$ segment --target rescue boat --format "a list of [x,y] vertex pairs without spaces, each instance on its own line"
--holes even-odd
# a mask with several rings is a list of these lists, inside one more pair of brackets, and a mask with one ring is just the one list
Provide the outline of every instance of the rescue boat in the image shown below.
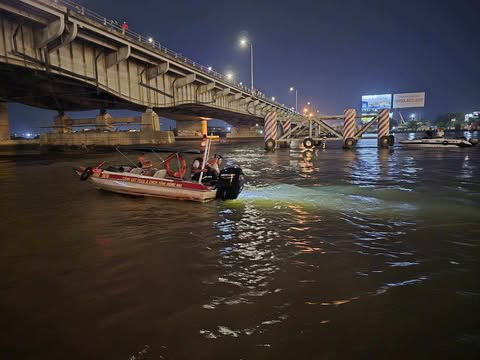
[[[199,181],[189,181],[184,179],[186,163],[181,153],[170,154],[163,162],[164,168],[146,171],[136,166],[106,166],[102,163],[95,167],[82,167],[76,170],[81,180],[89,181],[98,189],[123,194],[138,196],[145,196],[179,200],[187,200],[201,202],[207,202],[216,199],[236,199],[243,189],[244,181],[242,169],[238,167],[229,167],[220,171],[217,179],[207,179],[200,177]],[[175,158],[181,166],[174,172],[170,167],[170,162]],[[203,168],[205,168],[209,148],[207,144],[207,150],[204,155]]]

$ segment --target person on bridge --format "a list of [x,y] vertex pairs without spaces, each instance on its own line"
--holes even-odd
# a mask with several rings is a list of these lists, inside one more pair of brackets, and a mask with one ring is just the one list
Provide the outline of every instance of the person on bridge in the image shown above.
[[128,24],[124,21],[122,25],[122,33],[125,34],[128,30]]

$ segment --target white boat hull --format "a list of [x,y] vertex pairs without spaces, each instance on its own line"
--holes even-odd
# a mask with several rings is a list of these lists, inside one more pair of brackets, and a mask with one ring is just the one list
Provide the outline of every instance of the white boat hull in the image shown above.
[[467,140],[461,139],[434,138],[430,139],[420,139],[400,141],[400,144],[405,145],[409,147],[426,148],[451,148],[466,147],[470,147],[474,145]]
[[204,202],[210,201],[216,199],[216,190],[208,188],[204,185],[193,182],[165,179],[159,179],[139,175],[129,174],[122,174],[105,171],[95,172],[89,179],[96,188],[112,192],[137,196],[148,196],[179,200],[186,200]]

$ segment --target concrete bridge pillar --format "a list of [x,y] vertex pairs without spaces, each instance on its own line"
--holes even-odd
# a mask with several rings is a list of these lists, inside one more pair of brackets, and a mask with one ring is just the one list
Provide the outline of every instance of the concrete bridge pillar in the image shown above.
[[66,115],[62,113],[61,113],[54,118],[54,124],[55,128],[54,129],[54,133],[71,133],[73,132],[72,127],[72,120]]
[[204,135],[208,135],[208,120],[206,119],[202,119],[201,123],[202,127],[202,136]]
[[5,102],[0,102],[0,141],[5,140],[10,140],[9,115],[8,117],[8,104]]
[[160,122],[158,114],[157,114],[151,109],[147,109],[141,116],[141,131],[160,131]]
[[96,116],[95,121],[95,125],[104,129],[113,131],[114,129],[112,125],[112,121],[113,119],[111,115],[103,111],[102,110],[100,114]]
[[202,121],[194,120],[176,120],[176,124],[177,136],[182,137],[202,137],[203,133],[203,127],[204,121],[205,121],[205,126],[207,121],[208,120],[201,120]]

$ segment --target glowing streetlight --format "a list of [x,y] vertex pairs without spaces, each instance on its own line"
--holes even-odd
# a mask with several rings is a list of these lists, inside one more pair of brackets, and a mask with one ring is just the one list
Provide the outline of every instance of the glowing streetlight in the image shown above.
[[239,42],[241,47],[244,48],[250,45],[251,65],[251,89],[253,92],[254,86],[254,64],[253,49],[253,45],[251,41],[250,41],[246,38],[241,38]]
[[232,80],[233,78],[233,73],[229,72],[226,74],[226,78],[229,80]]
[[295,92],[295,111],[299,112],[298,111],[298,90],[294,87],[290,87],[290,92],[296,91]]
[[307,102],[307,105],[311,105],[311,103],[309,102]]
[[275,102],[275,97],[274,96],[271,98],[273,102],[274,100]]
[[309,112],[308,111],[308,108],[304,108],[303,111],[305,113]]
[[210,66],[206,69],[208,69],[208,71],[212,71],[212,67]]
[[153,43],[153,38],[151,37],[149,37],[148,40],[149,43]]

